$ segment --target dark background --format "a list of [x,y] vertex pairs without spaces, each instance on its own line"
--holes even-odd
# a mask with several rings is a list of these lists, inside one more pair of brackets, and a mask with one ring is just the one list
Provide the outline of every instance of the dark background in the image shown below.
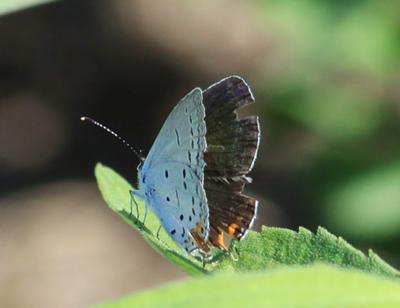
[[262,126],[261,148],[248,193],[258,197],[261,205],[257,228],[262,224],[292,228],[303,226],[314,231],[320,225],[365,251],[370,247],[395,266],[400,267],[400,69],[400,9],[396,1],[288,1],[259,0],[255,1],[129,1],[94,0],[90,1],[60,1],[0,16],[0,307],[79,307],[104,301],[147,287],[184,277],[182,273],[153,252],[137,234],[107,208],[98,193],[93,176],[94,164],[99,161],[108,165],[135,184],[137,159],[111,136],[79,120],[81,115],[89,115],[117,131],[135,147],[147,153],[165,118],[179,99],[196,86],[204,88],[226,76],[237,74],[245,78],[252,88],[256,98],[256,104],[242,113],[258,113]]

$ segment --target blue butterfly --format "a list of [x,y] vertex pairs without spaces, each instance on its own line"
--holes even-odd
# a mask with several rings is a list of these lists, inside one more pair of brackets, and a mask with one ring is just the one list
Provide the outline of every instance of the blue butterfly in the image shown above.
[[[216,247],[223,250],[229,250],[224,242],[224,235],[241,240],[253,224],[257,213],[258,201],[254,198],[243,194],[244,186],[252,180],[246,175],[253,167],[259,146],[260,130],[258,117],[252,116],[239,120],[236,110],[254,102],[253,94],[244,80],[238,76],[230,76],[212,85],[204,91],[196,87],[180,101],[167,118],[147,156],[138,167],[138,189],[131,191],[132,200],[139,198],[145,201],[147,214],[147,206],[157,215],[163,227],[173,240],[189,253],[197,250],[206,259],[211,256],[210,247]],[[107,130],[131,148],[129,144],[112,131],[95,121],[84,117],[86,119]]]

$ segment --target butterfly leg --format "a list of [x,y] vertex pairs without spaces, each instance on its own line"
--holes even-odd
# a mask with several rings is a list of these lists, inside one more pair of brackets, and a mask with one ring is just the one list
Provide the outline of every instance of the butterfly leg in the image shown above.
[[142,225],[140,227],[140,231],[143,231],[145,225],[146,217],[147,219],[148,208],[147,204],[145,204],[145,208],[144,217],[142,223]]
[[133,203],[135,203],[136,213],[136,223],[140,222],[139,217],[139,210],[138,205],[135,199],[134,191],[132,190],[128,191],[130,192],[131,199],[130,200],[130,212],[129,216],[131,217],[132,216],[133,208]]
[[157,233],[156,236],[158,240],[159,238],[159,234],[162,226],[160,223],[159,229],[158,227]]
[[239,255],[238,251],[236,247],[234,247],[235,252],[231,251],[227,251],[228,254],[231,259],[235,262],[237,262],[239,259]]

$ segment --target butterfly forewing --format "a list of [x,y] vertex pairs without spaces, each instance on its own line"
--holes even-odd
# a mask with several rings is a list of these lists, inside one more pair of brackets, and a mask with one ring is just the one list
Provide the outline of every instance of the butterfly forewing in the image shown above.
[[[153,167],[159,163],[164,163],[170,161],[177,161],[195,166],[204,167],[204,160],[200,157],[206,148],[206,127],[204,119],[205,115],[205,111],[202,101],[202,90],[199,88],[195,88],[180,101],[169,115],[158,135],[144,163],[142,170],[144,173],[148,169]],[[177,151],[180,154],[177,156]]]
[[208,208],[207,201],[203,186],[204,182],[204,164],[203,154],[206,149],[206,138],[205,112],[202,100],[202,91],[197,87],[181,100],[168,117],[146,159],[141,172],[143,185],[142,189],[147,192],[147,200],[150,206],[160,219],[163,226],[170,236],[187,251],[191,251],[199,247],[192,235],[193,231],[205,241],[208,237],[209,227]]

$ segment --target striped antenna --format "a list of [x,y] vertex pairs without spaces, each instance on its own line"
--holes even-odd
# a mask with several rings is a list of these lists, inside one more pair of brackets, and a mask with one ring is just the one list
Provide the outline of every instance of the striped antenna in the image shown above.
[[138,153],[126,140],[121,137],[116,133],[115,132],[104,125],[89,117],[83,116],[79,119],[82,121],[86,121],[90,122],[95,125],[103,129],[112,135],[120,141],[132,151],[139,159],[142,163],[145,160],[143,156]]

